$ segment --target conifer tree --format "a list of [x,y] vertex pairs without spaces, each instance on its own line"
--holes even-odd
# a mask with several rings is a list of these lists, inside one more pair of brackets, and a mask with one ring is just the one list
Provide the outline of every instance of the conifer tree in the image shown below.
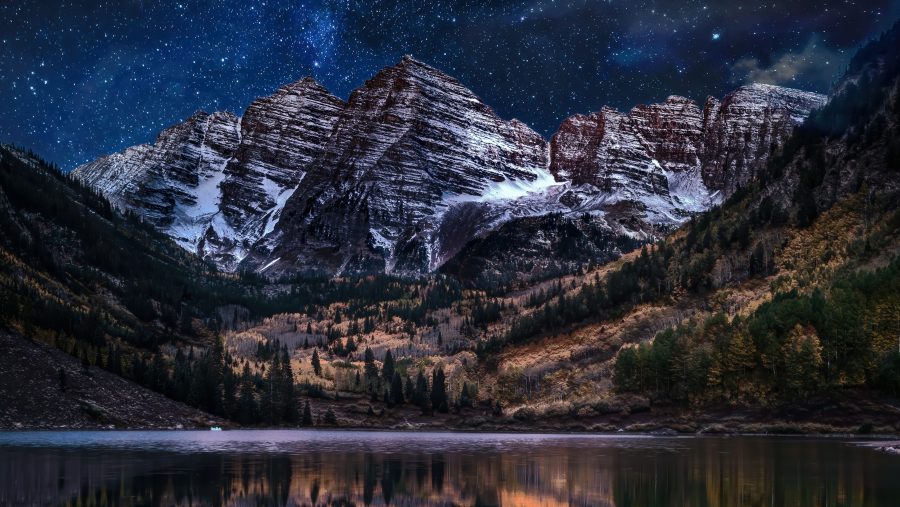
[[405,380],[404,389],[404,399],[408,402],[414,402],[415,398],[415,385],[410,377],[407,373]]
[[319,349],[314,349],[313,355],[311,361],[312,366],[316,376],[321,376],[322,371],[319,356],[317,350]]
[[258,421],[258,410],[253,379],[250,369],[249,364],[245,363],[242,371],[240,385],[240,395],[238,403],[238,421],[245,425],[252,424]]
[[445,376],[442,368],[438,367],[433,370],[431,393],[431,405],[437,412],[447,413],[449,409],[446,389]]
[[395,365],[392,353],[390,349],[388,349],[385,354],[385,355],[382,367],[382,377],[387,384],[392,381],[393,376],[395,369]]
[[302,425],[308,427],[313,425],[313,419],[309,399],[306,399],[303,410],[302,421]]
[[378,391],[375,389],[378,376],[378,369],[375,363],[374,353],[367,347],[364,353],[364,371],[367,391],[374,392]]
[[394,371],[392,378],[390,386],[390,405],[399,405],[404,403],[403,384],[400,374]]
[[414,401],[417,406],[419,406],[423,414],[428,414],[430,410],[430,400],[427,380],[426,379],[422,371],[420,370],[417,375],[416,382],[415,396]]
[[284,410],[283,418],[285,422],[296,425],[299,421],[299,414],[298,405],[295,392],[294,383],[294,376],[289,354],[284,350],[282,357],[282,365],[281,369],[282,375],[282,386]]
[[224,415],[223,400],[223,381],[224,359],[225,352],[223,338],[217,334],[213,347],[207,354],[203,363],[207,370],[205,375],[206,385],[207,410],[219,415]]
[[283,380],[282,363],[279,353],[273,354],[266,376],[266,381],[261,394],[261,407],[263,415],[267,424],[274,425],[280,423],[285,410],[283,401]]
[[331,408],[329,407],[324,416],[323,422],[327,425],[332,426],[336,426],[338,423],[336,416]]
[[227,418],[232,419],[237,416],[237,396],[238,380],[231,366],[227,365],[223,372],[223,382],[222,386],[223,398],[223,415]]

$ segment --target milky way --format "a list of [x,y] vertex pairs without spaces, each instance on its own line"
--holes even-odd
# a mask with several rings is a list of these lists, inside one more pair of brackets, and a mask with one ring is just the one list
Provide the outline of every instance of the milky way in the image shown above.
[[610,105],[622,109],[677,94],[700,100],[711,94],[720,95],[743,83],[757,81],[825,92],[860,44],[890,26],[900,15],[900,0],[807,2],[597,1],[472,2],[452,1],[379,2],[375,1],[162,2],[126,0],[107,2],[21,1],[0,4],[0,140],[29,148],[65,169],[132,144],[151,142],[160,129],[184,119],[197,109],[241,111],[256,97],[269,94],[279,86],[310,74],[343,99],[380,69],[409,54],[458,78],[505,118],[519,118],[547,137],[552,134],[565,116]]

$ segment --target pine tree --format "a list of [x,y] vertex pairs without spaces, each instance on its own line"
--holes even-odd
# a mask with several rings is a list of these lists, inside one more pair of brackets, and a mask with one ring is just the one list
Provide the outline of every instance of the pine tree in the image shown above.
[[82,369],[85,374],[89,373],[90,366],[91,366],[86,349],[83,348],[81,351],[81,363]]
[[431,392],[431,405],[437,412],[447,413],[449,409],[446,389],[445,376],[442,368],[438,367],[433,372]]
[[[172,397],[179,401],[187,401],[188,396],[191,385],[191,366],[188,362],[187,358],[181,349],[178,349],[175,356],[172,385]],[[111,372],[118,359],[118,353],[112,353],[108,362]]]
[[207,410],[218,415],[224,415],[223,398],[223,381],[224,359],[225,352],[223,338],[217,334],[213,347],[207,354],[204,363],[207,371],[205,376],[206,384],[206,394],[208,406]]
[[473,395],[470,391],[470,387],[468,383],[464,382],[459,396],[458,405],[461,407],[471,407],[473,404]]
[[240,395],[238,403],[238,419],[241,424],[246,425],[256,423],[259,419],[253,379],[250,369],[249,364],[245,362],[241,376],[240,389]]
[[266,375],[266,379],[261,396],[261,405],[262,413],[266,423],[270,425],[275,425],[281,422],[284,411],[284,407],[282,395],[283,383],[283,376],[279,354],[275,354],[272,358]]
[[367,391],[372,392],[376,392],[376,384],[378,377],[378,369],[375,363],[374,353],[367,347],[364,353],[364,371]]
[[314,350],[311,362],[315,375],[320,377],[322,373],[321,365],[317,349]]
[[388,349],[385,354],[385,355],[382,367],[382,377],[385,383],[391,382],[395,371],[395,366],[392,353],[390,349]]
[[426,379],[422,371],[420,370],[417,375],[414,402],[421,410],[423,415],[430,413],[430,400],[427,380]]
[[405,380],[404,387],[404,399],[408,402],[414,402],[415,398],[415,385],[410,377],[407,373]]
[[158,353],[153,356],[150,369],[150,388],[158,392],[165,392],[169,383],[169,373],[168,368],[163,359],[162,354]]
[[403,384],[401,376],[398,372],[394,372],[392,377],[390,391],[390,404],[395,405],[399,405],[404,403]]
[[192,406],[200,408],[205,410],[209,410],[206,395],[206,381],[205,377],[206,369],[201,364],[197,364],[191,369],[190,384],[187,400],[187,403]]
[[281,371],[283,376],[282,380],[282,384],[284,411],[283,418],[285,422],[296,425],[299,421],[299,416],[298,403],[296,397],[294,385],[294,376],[289,355],[285,349],[282,358],[282,364]]
[[313,419],[309,399],[306,399],[303,410],[302,421],[302,425],[308,427],[313,426]]
[[324,416],[323,422],[327,425],[332,426],[336,426],[338,423],[336,416],[331,408],[329,407]]
[[225,368],[223,374],[223,408],[224,416],[230,419],[236,418],[237,414],[237,397],[238,379],[229,363]]

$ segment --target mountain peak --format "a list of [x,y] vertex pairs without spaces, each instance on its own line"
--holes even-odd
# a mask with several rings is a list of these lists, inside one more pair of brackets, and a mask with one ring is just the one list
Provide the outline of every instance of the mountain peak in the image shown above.
[[453,77],[441,70],[428,64],[416,59],[410,55],[404,55],[399,62],[392,66],[387,67],[381,70],[373,79],[384,73],[400,73],[401,75],[434,81],[452,83],[459,86],[462,86],[457,79]]
[[678,95],[671,95],[666,98],[665,103],[668,104],[695,104],[695,101],[686,97]]
[[727,95],[726,98],[735,97],[745,98],[762,96],[780,98],[790,98],[794,97],[801,98],[807,101],[818,102],[824,103],[828,96],[822,94],[778,85],[757,82],[743,85]]
[[328,92],[328,90],[312,76],[306,76],[296,81],[282,86],[275,92],[288,92],[301,93],[308,90],[311,90]]

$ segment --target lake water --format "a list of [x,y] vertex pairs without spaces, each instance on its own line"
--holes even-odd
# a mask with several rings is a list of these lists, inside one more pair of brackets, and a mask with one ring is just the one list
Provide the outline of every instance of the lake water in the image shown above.
[[830,439],[746,437],[674,437],[309,431],[133,432],[0,432],[0,505],[72,505],[76,506],[137,505],[255,505],[546,506],[844,506],[900,506],[900,458],[851,441]]

